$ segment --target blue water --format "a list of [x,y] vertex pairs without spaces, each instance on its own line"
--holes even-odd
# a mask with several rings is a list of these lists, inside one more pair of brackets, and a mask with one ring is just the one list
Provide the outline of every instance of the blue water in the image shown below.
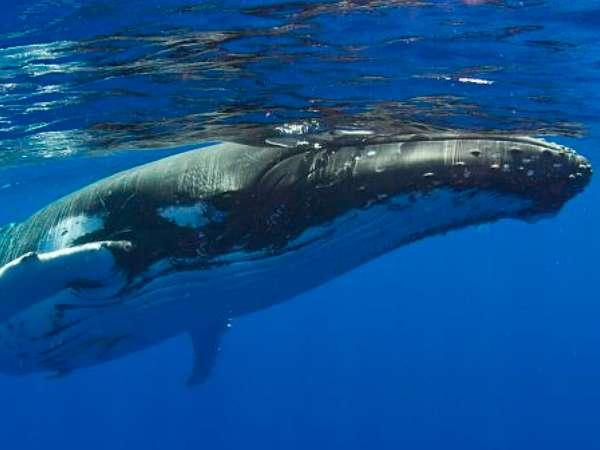
[[[600,307],[597,256],[600,250],[600,187],[596,181],[553,218],[533,224],[509,221],[454,232],[405,247],[280,306],[235,321],[225,340],[215,372],[207,384],[190,390],[184,385],[192,364],[191,344],[183,335],[154,348],[56,380],[35,376],[17,378],[0,375],[0,446],[7,449],[310,449],[600,449]],[[350,127],[390,133],[417,128],[491,130],[537,135],[572,146],[599,165],[600,9],[595,1],[389,1],[377,0],[328,2],[144,0],[130,1],[58,0],[2,1],[0,39],[0,224],[22,219],[51,200],[109,174],[213,140],[226,139],[255,143],[264,139]]]

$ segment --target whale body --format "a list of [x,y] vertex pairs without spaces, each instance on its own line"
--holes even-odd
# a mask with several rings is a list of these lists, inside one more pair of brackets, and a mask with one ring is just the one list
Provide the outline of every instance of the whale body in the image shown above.
[[258,311],[294,297],[387,252],[420,239],[451,230],[506,218],[529,219],[553,214],[588,184],[592,171],[588,160],[566,147],[527,137],[462,134],[405,135],[390,142],[365,141],[309,146],[219,144],[183,153],[124,171],[57,200],[21,223],[7,226],[0,231],[0,371],[13,374],[44,372],[60,375],[134,352],[182,333],[190,333],[196,353],[191,385],[205,381],[214,365],[220,339],[231,318]]

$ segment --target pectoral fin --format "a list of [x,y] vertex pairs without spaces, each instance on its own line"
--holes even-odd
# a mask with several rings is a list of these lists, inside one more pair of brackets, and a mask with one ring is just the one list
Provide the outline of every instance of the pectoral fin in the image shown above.
[[194,354],[194,360],[192,372],[187,382],[187,386],[194,386],[206,382],[212,371],[216,361],[217,356],[220,350],[221,339],[228,327],[228,319],[211,322],[212,323],[194,330],[190,331]]
[[31,306],[64,290],[76,287],[87,286],[101,286],[116,275],[115,252],[128,250],[132,244],[122,241],[104,241],[90,243],[46,253],[28,253],[0,267],[0,321],[7,319],[14,314]]

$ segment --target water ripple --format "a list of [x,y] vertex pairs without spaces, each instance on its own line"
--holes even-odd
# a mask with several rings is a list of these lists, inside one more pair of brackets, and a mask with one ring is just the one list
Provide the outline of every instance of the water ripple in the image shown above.
[[222,138],[250,142],[280,135],[285,127],[316,123],[321,130],[355,126],[383,133],[422,128],[454,128],[578,136],[584,133],[597,108],[585,86],[597,78],[597,59],[590,50],[595,42],[589,7],[546,1],[454,1],[366,0],[319,2],[212,1],[198,4],[181,1],[132,2],[45,0],[10,6],[13,20],[0,19],[0,163],[136,148],[148,149]]

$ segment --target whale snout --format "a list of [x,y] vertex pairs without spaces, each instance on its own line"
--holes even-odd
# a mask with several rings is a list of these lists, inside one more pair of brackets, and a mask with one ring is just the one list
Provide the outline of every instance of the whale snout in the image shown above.
[[[529,137],[481,134],[464,134],[460,135],[448,135],[416,136],[402,142],[366,147],[354,169],[355,177],[360,181],[359,185],[370,187],[373,192],[389,194],[420,191],[426,192],[441,188],[448,188],[455,191],[472,190],[511,195],[526,200],[530,206],[522,216],[549,214],[558,211],[566,202],[584,189],[590,181],[593,169],[587,159],[568,147]],[[371,180],[370,185],[362,180]]]
[[567,161],[565,169],[562,174],[563,177],[568,172],[567,178],[569,179],[570,189],[579,192],[585,188],[591,180],[593,169],[588,159],[581,155],[577,154],[573,151],[571,158]]
[[514,191],[534,199],[535,203],[534,209],[541,211],[549,211],[558,210],[564,203],[584,189],[590,181],[593,172],[590,162],[583,156],[567,147],[532,138],[523,138],[520,140],[500,142],[501,152],[488,155],[490,170],[500,172],[500,184],[509,190]]

